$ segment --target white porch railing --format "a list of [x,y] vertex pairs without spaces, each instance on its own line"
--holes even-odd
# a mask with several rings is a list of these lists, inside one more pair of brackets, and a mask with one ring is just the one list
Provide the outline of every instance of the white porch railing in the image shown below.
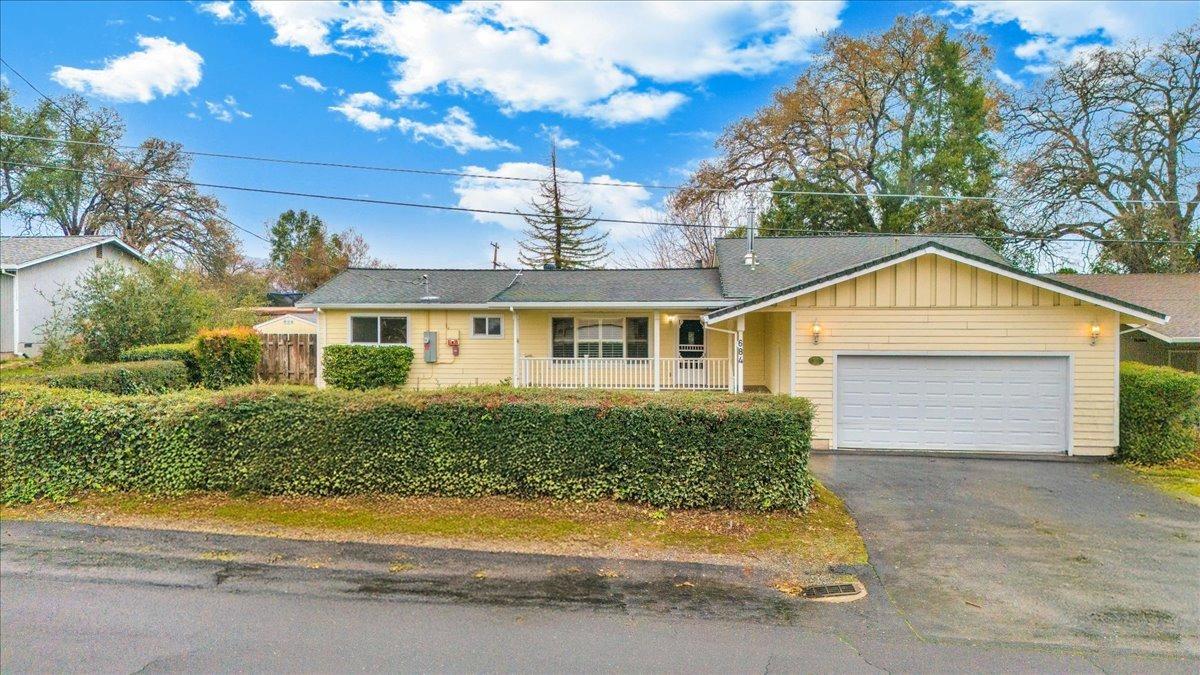
[[523,357],[520,361],[518,386],[560,388],[645,389],[684,389],[729,390],[731,382],[729,358],[658,358],[658,379],[655,378],[655,358],[567,358]]

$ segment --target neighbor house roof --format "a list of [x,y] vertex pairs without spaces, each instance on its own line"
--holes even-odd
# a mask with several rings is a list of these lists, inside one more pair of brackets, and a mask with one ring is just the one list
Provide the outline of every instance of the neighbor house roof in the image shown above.
[[1200,274],[1097,274],[1093,275],[1062,274],[1048,276],[1072,285],[1137,304],[1152,306],[1168,313],[1172,319],[1167,324],[1155,327],[1148,332],[1169,341],[1200,342]]
[[743,262],[747,246],[744,238],[725,238],[716,240],[716,252],[723,290],[727,297],[745,299],[754,298],[813,279],[824,277],[929,242],[940,243],[964,252],[1007,265],[1003,257],[983,241],[975,238],[907,235],[885,236],[848,235],[841,236],[767,237],[755,239],[754,246],[757,262],[753,268]]
[[145,260],[144,255],[115,236],[13,236],[0,238],[0,268],[7,270],[18,269],[37,264],[99,245],[111,243],[123,249],[131,255],[141,260]]
[[716,269],[633,269],[541,270],[427,269],[378,269],[350,268],[305,297],[297,306],[341,306],[393,304],[404,305],[494,305],[509,306],[566,303],[577,305],[600,304],[686,303],[701,306],[718,306],[729,302],[722,296],[719,275]]

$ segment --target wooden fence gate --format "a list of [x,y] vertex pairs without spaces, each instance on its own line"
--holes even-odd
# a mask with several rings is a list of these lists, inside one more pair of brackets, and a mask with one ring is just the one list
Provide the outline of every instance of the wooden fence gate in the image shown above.
[[257,372],[258,379],[262,381],[307,384],[315,383],[317,359],[316,354],[316,334],[267,334],[262,336],[262,350]]

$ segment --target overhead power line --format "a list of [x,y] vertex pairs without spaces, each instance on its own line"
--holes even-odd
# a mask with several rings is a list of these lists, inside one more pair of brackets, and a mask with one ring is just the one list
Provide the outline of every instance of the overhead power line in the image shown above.
[[[701,192],[862,198],[877,199],[919,199],[964,202],[988,202],[999,203],[1023,201],[1023,198],[1007,196],[944,195],[924,193],[853,192],[837,191],[774,189],[751,187],[727,188],[614,181],[598,181],[559,179],[559,183],[573,185],[618,188],[634,188],[673,191],[687,189]],[[547,179],[444,169],[424,169],[298,159],[180,149],[179,152],[190,156],[239,160],[291,165],[360,170],[378,172],[517,182],[543,183]],[[108,144],[92,141],[73,140],[0,132],[0,136],[53,143],[87,145],[111,148],[136,149],[141,146],[126,144]],[[1112,203],[1129,204],[1189,204],[1192,200],[1147,199],[1109,199]]]
[[[84,174],[178,185],[192,185],[206,188],[336,201],[464,213],[525,217],[527,213],[497,209],[487,209],[370,198],[295,191],[259,187],[201,182],[188,180],[153,177],[142,174],[133,174],[4,160],[4,164],[42,169],[68,171]],[[803,234],[850,236],[893,236],[912,234],[954,238],[977,239],[1001,241],[1060,241],[1059,237],[1037,237],[1025,235],[980,235],[965,233],[897,233],[849,232],[834,230],[805,230]],[[606,218],[591,218],[598,222],[618,224],[725,230],[734,229],[727,226],[697,223]],[[1194,245],[1194,242],[1175,240],[1084,238],[1089,243],[1131,243],[1165,245]]]

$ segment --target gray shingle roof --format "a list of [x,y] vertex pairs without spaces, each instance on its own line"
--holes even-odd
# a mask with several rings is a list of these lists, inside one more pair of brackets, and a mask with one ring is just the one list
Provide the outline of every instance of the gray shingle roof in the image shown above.
[[1200,274],[1103,274],[1091,275],[1059,274],[1048,277],[1088,290],[1138,305],[1152,307],[1170,315],[1168,324],[1149,327],[1155,332],[1173,338],[1200,338]]
[[[352,268],[342,273],[304,298],[298,305],[389,304],[444,303],[463,304],[549,302],[677,302],[690,301],[719,303],[723,301],[718,272],[714,269],[675,269],[521,270],[518,278],[515,270],[458,269],[366,269]],[[421,275],[429,275],[428,291],[436,300],[420,300],[427,293]]]
[[0,237],[0,267],[7,268],[18,266],[36,260],[91,244],[96,244],[111,240],[112,236],[16,236],[12,237]]
[[428,293],[439,298],[428,302],[452,304],[484,304],[511,283],[515,273],[509,270],[455,269],[376,269],[352,268],[342,272],[298,302],[297,306],[356,304],[417,304],[427,292],[422,276],[428,275]]
[[741,238],[717,239],[716,250],[723,291],[728,297],[743,299],[754,298],[785,288],[823,277],[930,242],[935,242],[966,253],[1007,265],[1007,261],[983,241],[976,238],[898,235],[893,237],[865,236],[765,237],[756,239],[754,245],[758,263],[753,269],[745,264],[746,242]]
[[682,269],[525,270],[513,285],[496,296],[496,302],[643,302],[666,301],[672,302],[701,301],[724,302],[717,269]]

